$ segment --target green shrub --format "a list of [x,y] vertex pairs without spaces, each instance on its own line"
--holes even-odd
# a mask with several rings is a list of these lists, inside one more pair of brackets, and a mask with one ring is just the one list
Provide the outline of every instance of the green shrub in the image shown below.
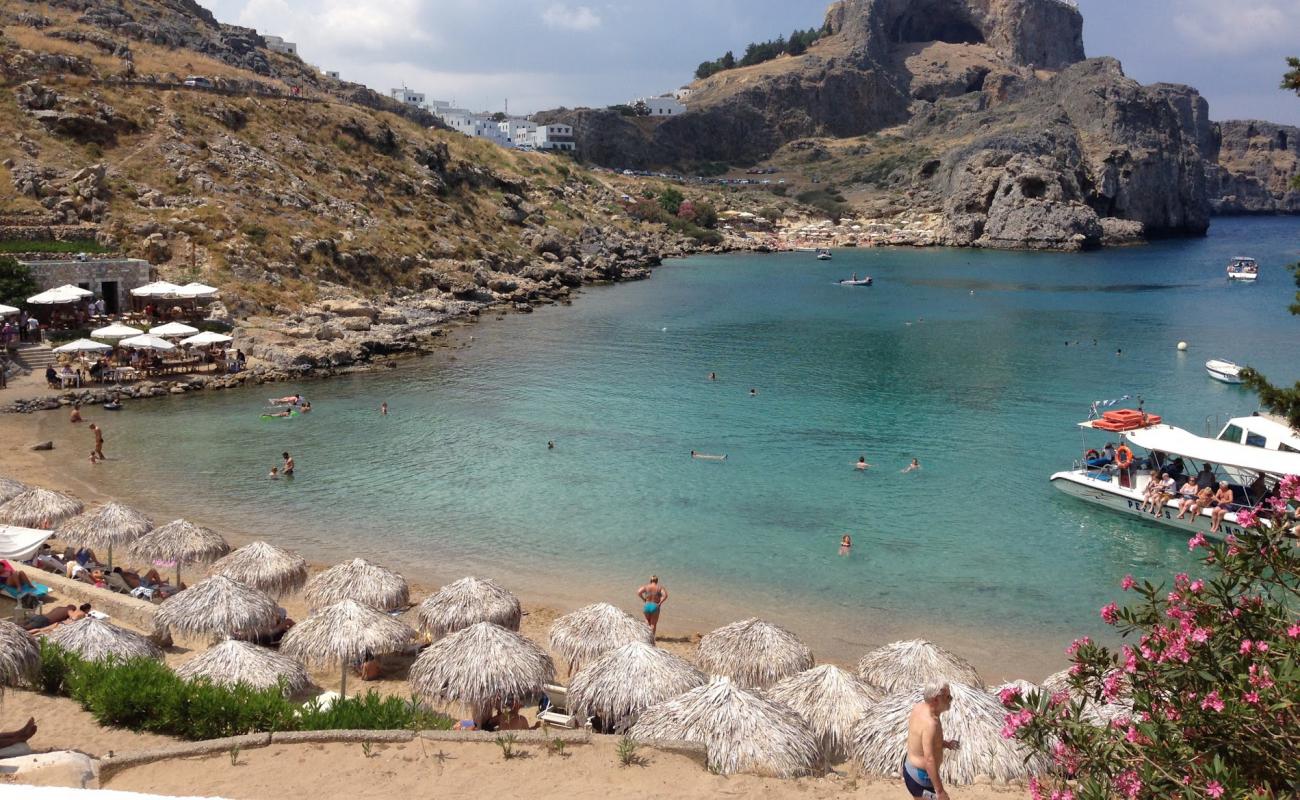
[[36,678],[36,687],[43,693],[53,695],[61,695],[66,694],[65,684],[73,667],[72,660],[76,658],[63,649],[53,645],[47,639],[40,639],[41,654],[39,668]]
[[421,708],[415,698],[404,700],[394,696],[382,697],[371,691],[363,696],[336,700],[328,709],[321,709],[313,703],[302,710],[299,726],[300,730],[345,730],[450,729],[452,722],[449,718]]

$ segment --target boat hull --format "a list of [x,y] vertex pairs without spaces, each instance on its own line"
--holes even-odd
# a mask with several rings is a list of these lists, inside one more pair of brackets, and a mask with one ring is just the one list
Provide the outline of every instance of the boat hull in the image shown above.
[[1242,530],[1235,520],[1235,514],[1230,513],[1225,518],[1219,532],[1212,534],[1210,513],[1207,509],[1195,518],[1189,516],[1178,520],[1178,500],[1170,500],[1158,516],[1140,510],[1143,503],[1142,493],[1137,490],[1120,486],[1114,481],[1107,481],[1092,477],[1081,470],[1057,472],[1051,478],[1052,485],[1067,495],[1118,512],[1176,529],[1190,535],[1197,533],[1204,534],[1207,538],[1222,539],[1229,535],[1240,535]]
[[1239,374],[1219,371],[1207,367],[1206,371],[1210,377],[1223,383],[1236,385],[1244,383]]
[[1228,280],[1252,282],[1257,280],[1258,275],[1254,273],[1230,273],[1228,275]]

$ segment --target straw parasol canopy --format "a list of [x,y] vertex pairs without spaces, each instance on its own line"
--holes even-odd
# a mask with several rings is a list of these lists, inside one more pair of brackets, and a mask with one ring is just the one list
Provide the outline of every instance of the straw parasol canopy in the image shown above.
[[79,499],[64,493],[42,488],[30,488],[13,497],[0,507],[0,522],[22,527],[50,529],[83,511],[84,505]]
[[19,481],[8,477],[0,476],[0,504],[6,503],[11,499],[29,490],[30,487]]
[[141,558],[154,561],[175,562],[178,586],[180,581],[180,568],[184,564],[208,563],[228,553],[230,548],[223,538],[215,532],[182,519],[178,519],[156,528],[138,539],[131,546],[134,553]]
[[466,577],[447,585],[421,603],[416,612],[421,629],[437,639],[480,622],[491,622],[511,630],[518,630],[521,618],[521,608],[517,597],[493,580]]
[[89,339],[82,338],[52,349],[56,353],[107,352],[113,350],[112,346],[93,341]]
[[640,642],[649,645],[653,644],[654,634],[646,623],[607,603],[595,603],[560,617],[551,627],[549,640],[551,649],[569,662],[571,672],[594,659],[627,643]]
[[[1022,780],[1045,770],[1049,763],[1039,756],[1030,756],[1030,752],[1017,742],[1002,737],[1001,733],[1007,712],[998,699],[979,686],[972,686],[956,681],[948,681],[953,698],[950,709],[941,716],[945,737],[960,741],[960,748],[945,755],[940,773],[945,784],[969,784],[984,776],[998,783]],[[905,752],[909,717],[913,708],[922,698],[920,690],[909,690],[902,693],[890,695],[872,706],[854,731],[851,756],[868,774],[897,776]]]
[[711,674],[729,677],[743,688],[766,688],[787,677],[811,668],[814,663],[813,653],[789,631],[781,627],[756,618],[751,618],[721,627],[702,637],[698,648],[697,661],[703,670]]
[[155,619],[157,627],[173,630],[183,635],[224,637],[240,633],[251,634],[273,627],[279,620],[279,609],[274,600],[267,594],[221,575],[217,575],[198,582],[193,586],[170,597],[159,606]]
[[305,595],[310,607],[318,608],[338,603],[344,600],[352,600],[385,611],[406,607],[409,603],[409,588],[405,579],[397,573],[385,567],[357,558],[349,562],[334,566],[311,578],[305,585]]
[[442,638],[424,650],[410,669],[409,680],[414,691],[431,702],[460,704],[473,714],[475,720],[484,720],[491,708],[511,697],[521,699],[534,695],[547,683],[553,680],[555,671],[552,659],[541,647],[519,634],[490,622],[480,622]]
[[888,692],[909,692],[932,680],[950,681],[983,688],[983,682],[974,668],[967,661],[939,646],[924,640],[897,641],[880,647],[866,654],[858,664],[858,677]]
[[210,648],[198,656],[186,662],[175,670],[178,676],[188,681],[208,678],[213,684],[231,687],[242,684],[258,690],[282,686],[286,697],[300,692],[310,683],[306,667],[296,659],[267,648],[239,640],[226,640]]
[[137,510],[115,502],[111,502],[99,507],[90,513],[75,517],[59,527],[56,532],[60,540],[77,547],[106,548],[108,552],[108,565],[112,567],[112,551],[115,546],[128,545],[153,529],[153,520]]
[[102,661],[111,658],[122,661],[138,658],[162,660],[163,651],[145,636],[90,616],[58,626],[48,638],[51,642],[90,661]]
[[34,637],[18,626],[6,620],[0,620],[0,689],[20,679],[34,674],[39,664],[40,648]]
[[745,772],[787,778],[810,773],[820,756],[816,738],[796,712],[788,707],[747,692],[725,677],[718,677],[712,682],[645,710],[629,733],[632,738],[642,740],[670,739],[704,743],[707,748],[707,762],[710,769],[724,775]]
[[881,692],[847,671],[832,665],[821,665],[780,681],[767,692],[765,696],[790,707],[802,717],[814,734],[819,737],[822,751],[828,761],[841,761],[848,757],[854,727],[868,712],[871,706],[883,696]]
[[[1119,698],[1115,701],[1093,699],[1100,696],[1096,691],[1078,692],[1070,684],[1070,670],[1067,668],[1049,676],[1043,681],[1041,689],[1050,696],[1066,692],[1071,701],[1084,701],[1082,718],[1096,725],[1105,726],[1115,719],[1132,717],[1133,713],[1131,697],[1132,685],[1128,676],[1120,671]],[[1100,690],[1100,681],[1092,689]]]
[[238,549],[214,563],[210,569],[211,574],[225,576],[278,598],[292,593],[302,588],[308,578],[308,565],[303,557],[264,542],[257,541]]
[[339,664],[342,668],[342,693],[346,694],[346,673],[351,665],[362,660],[368,654],[377,655],[401,650],[415,637],[415,631],[400,620],[374,608],[351,600],[343,600],[311,615],[304,621],[293,626],[283,637],[280,647],[281,652],[301,659],[308,664],[332,665]]
[[1043,690],[1041,687],[1029,681],[1021,679],[1017,679],[1003,683],[999,685],[988,688],[988,692],[995,697],[999,697],[1002,692],[1009,689],[1013,689],[1019,692],[1022,697],[1028,697],[1031,693]]
[[688,662],[666,651],[640,641],[634,641],[610,651],[585,666],[571,677],[568,694],[569,707],[581,716],[598,716],[616,730],[635,722],[635,717],[647,708],[678,696],[707,682],[706,676]]

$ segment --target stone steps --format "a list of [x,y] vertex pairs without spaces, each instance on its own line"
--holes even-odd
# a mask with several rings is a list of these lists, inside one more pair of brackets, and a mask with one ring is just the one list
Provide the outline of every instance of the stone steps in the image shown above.
[[11,353],[18,364],[33,372],[43,372],[46,367],[57,362],[57,356],[49,346],[39,343],[19,343]]

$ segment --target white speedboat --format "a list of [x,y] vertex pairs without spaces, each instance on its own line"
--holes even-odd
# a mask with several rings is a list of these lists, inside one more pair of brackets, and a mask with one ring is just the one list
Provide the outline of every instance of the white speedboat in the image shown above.
[[838,281],[838,284],[844,286],[870,286],[873,284],[873,280],[871,276],[866,276],[860,280],[855,271],[849,279],[842,279]]
[[[1177,427],[1159,423],[1159,417],[1150,416],[1157,422],[1119,430],[1105,419],[1080,422],[1081,429],[1108,432],[1110,437],[1121,442],[1114,459],[1108,459],[1102,451],[1088,450],[1072,469],[1052,474],[1050,483],[1070,496],[1114,510],[1188,532],[1220,539],[1241,532],[1235,511],[1255,507],[1273,492],[1283,476],[1300,474],[1300,437],[1285,425],[1263,416],[1232,418],[1215,438],[1203,437]],[[1169,500],[1155,513],[1143,510],[1147,485],[1164,471],[1174,477],[1180,489],[1189,474],[1198,475],[1198,464],[1210,467],[1205,482],[1227,481],[1235,498],[1218,531],[1211,532],[1211,508],[1179,518],[1179,496]]]
[[1227,384],[1242,384],[1242,379],[1240,375],[1242,367],[1228,360],[1208,360],[1204,365],[1209,376],[1214,379]]
[[1232,259],[1226,271],[1228,280],[1245,281],[1255,281],[1258,277],[1258,265],[1256,260],[1252,258],[1239,256]]
[[832,255],[829,249],[823,248],[817,249],[816,258],[819,260],[832,260]]

